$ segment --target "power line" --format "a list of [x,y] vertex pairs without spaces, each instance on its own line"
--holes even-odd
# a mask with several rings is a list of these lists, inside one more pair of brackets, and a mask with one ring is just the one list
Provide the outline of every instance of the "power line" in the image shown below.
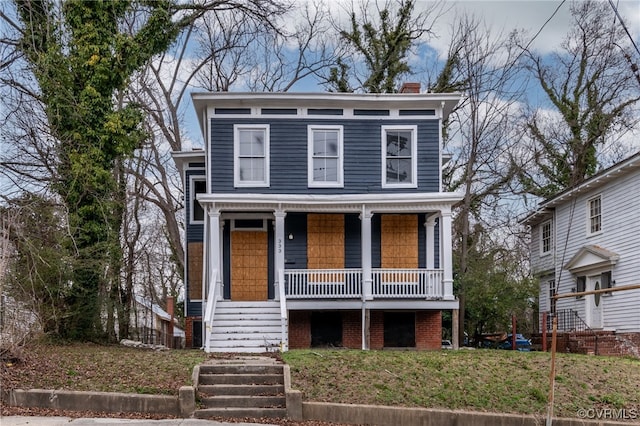
[[526,51],[533,42],[543,30],[546,26],[555,16],[559,10],[563,5],[566,1],[567,0],[562,0],[562,1],[557,7],[552,14],[544,23],[537,32],[528,43],[525,47],[524,50]]
[[628,36],[637,53],[640,55],[640,50],[634,40],[617,9],[612,0],[608,0],[610,5],[614,11],[623,28]]

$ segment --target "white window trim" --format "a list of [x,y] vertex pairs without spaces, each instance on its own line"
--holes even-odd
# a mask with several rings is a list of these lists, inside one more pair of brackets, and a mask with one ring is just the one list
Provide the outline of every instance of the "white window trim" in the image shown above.
[[[343,131],[343,126],[339,125],[309,125],[307,138],[308,142],[308,187],[315,188],[336,188],[336,187],[340,188],[344,187],[344,154]],[[337,181],[325,182],[327,181],[314,181],[313,168],[313,133],[317,130],[333,130],[338,131],[338,172]]]
[[[603,209],[603,200],[601,194],[598,194],[587,199],[586,204],[586,233],[588,237],[594,236],[602,234],[603,230],[603,220],[604,216]],[[595,232],[591,232],[591,202],[596,199],[600,199],[600,230]]]
[[[539,246],[540,256],[548,256],[552,253],[553,249],[554,240],[553,239],[553,224],[551,219],[543,222],[540,225]],[[549,250],[544,252],[544,228],[547,223],[550,227],[549,243]]]
[[[235,124],[234,129],[234,187],[238,188],[243,187],[270,187],[270,126],[267,124]],[[239,137],[239,130],[248,130],[250,129],[256,129],[263,130],[265,135],[264,143],[265,179],[264,181],[240,181],[240,174]]]
[[[381,127],[381,176],[382,188],[417,188],[418,177],[417,174],[417,125],[386,125]],[[408,183],[387,183],[386,166],[387,157],[386,134],[387,130],[407,130],[411,132],[411,159],[412,181]]]
[[206,182],[206,177],[201,175],[195,175],[189,177],[189,224],[204,224],[204,220],[194,220],[194,206],[196,202],[197,204],[195,189],[195,181],[202,182]]

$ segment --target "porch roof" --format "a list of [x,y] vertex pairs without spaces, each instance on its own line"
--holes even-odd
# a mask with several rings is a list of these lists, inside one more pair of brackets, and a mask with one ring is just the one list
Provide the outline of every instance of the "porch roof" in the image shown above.
[[452,207],[462,199],[462,194],[447,192],[434,193],[342,194],[248,194],[227,193],[198,194],[197,199],[202,205],[220,211],[238,210],[243,211],[312,211],[333,212],[362,212],[364,208],[369,212],[386,213],[439,211],[444,212],[450,212]]

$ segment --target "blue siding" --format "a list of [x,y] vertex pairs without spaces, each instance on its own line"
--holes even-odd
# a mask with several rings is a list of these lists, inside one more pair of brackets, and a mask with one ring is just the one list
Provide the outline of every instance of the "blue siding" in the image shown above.
[[202,315],[202,302],[198,301],[199,302],[193,302],[189,300],[187,303],[187,309],[188,315],[186,316],[193,317],[201,317]]
[[[307,241],[307,217],[306,213],[287,213],[285,221],[285,269],[302,269],[307,268],[307,255],[306,251]],[[291,233],[294,237],[293,240],[289,240],[288,237]]]
[[419,214],[418,217],[418,268],[426,268],[426,227],[424,226],[426,215],[424,214]]
[[372,233],[371,240],[371,260],[373,268],[381,268],[381,214],[374,214],[371,220]]
[[362,225],[358,214],[345,214],[345,268],[360,268],[362,265],[362,254],[361,233]]
[[[260,118],[216,118],[211,120],[211,187],[213,192],[334,194],[343,193],[439,192],[439,120],[390,120],[383,118],[376,120],[346,119],[337,117],[331,120]],[[234,188],[233,157],[233,124],[270,124],[270,188]],[[344,188],[309,188],[307,180],[307,124],[344,125]],[[381,182],[381,125],[418,125],[418,188],[406,188],[383,189]]]

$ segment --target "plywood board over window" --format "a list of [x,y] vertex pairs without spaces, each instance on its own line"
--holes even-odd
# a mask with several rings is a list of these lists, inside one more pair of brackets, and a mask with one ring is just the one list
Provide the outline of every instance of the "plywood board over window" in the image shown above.
[[383,215],[381,218],[381,268],[418,268],[418,215]]
[[235,231],[231,233],[231,299],[237,301],[258,301],[267,300],[268,296],[268,251],[267,232],[263,231]]
[[310,269],[343,269],[345,264],[345,256],[344,215],[340,214],[308,214],[307,219],[307,267]]
[[202,285],[203,263],[203,242],[192,242],[188,244],[188,297],[192,300],[202,300]]

